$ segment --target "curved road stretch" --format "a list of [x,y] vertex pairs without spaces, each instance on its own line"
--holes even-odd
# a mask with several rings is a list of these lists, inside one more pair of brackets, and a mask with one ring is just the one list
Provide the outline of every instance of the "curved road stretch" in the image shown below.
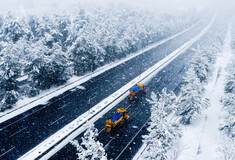
[[[150,106],[146,100],[146,98],[150,98],[150,94],[153,90],[156,94],[156,92],[160,92],[163,88],[167,88],[169,92],[171,90],[177,93],[179,91],[182,78],[189,65],[189,61],[194,53],[194,50],[188,49],[185,53],[181,55],[161,71],[148,83],[147,87],[148,91],[147,95],[139,98],[138,102],[130,103],[127,98],[122,101],[115,107],[109,112],[102,117],[95,123],[95,127],[100,131],[98,139],[103,144],[107,154],[108,159],[120,159],[118,160],[131,159],[135,154],[139,148],[142,144],[142,135],[148,134],[146,129],[150,114]],[[117,130],[113,132],[108,134],[103,131],[105,124],[105,120],[112,116],[118,107],[128,108],[128,113],[131,117],[128,123],[123,126]],[[54,160],[62,159],[65,160],[71,159],[76,159],[76,150],[74,146],[68,144],[61,150],[49,159]],[[213,43],[214,39],[216,38],[214,33],[218,31],[215,22],[206,35],[190,48],[194,48],[198,45],[209,44]],[[81,143],[81,135],[75,138]]]
[[[1,159],[14,159],[18,158],[23,154],[38,144],[80,115],[122,86],[138,75],[143,72],[184,43],[200,32],[205,27],[209,20],[205,20],[191,30],[155,48],[148,51],[143,54],[132,59],[98,76],[83,84],[86,90],[69,91],[51,100],[52,103],[48,105],[41,105],[36,107],[32,110],[9,120],[1,124],[0,125],[0,141],[1,145],[0,156]],[[29,115],[24,118],[23,119],[24,115]]]

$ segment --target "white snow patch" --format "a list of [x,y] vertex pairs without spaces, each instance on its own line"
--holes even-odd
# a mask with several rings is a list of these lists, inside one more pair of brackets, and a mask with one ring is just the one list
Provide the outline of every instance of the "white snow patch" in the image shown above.
[[21,77],[20,77],[15,80],[19,82],[20,82],[28,79],[28,75],[26,75]]
[[132,126],[132,128],[138,128],[138,126]]

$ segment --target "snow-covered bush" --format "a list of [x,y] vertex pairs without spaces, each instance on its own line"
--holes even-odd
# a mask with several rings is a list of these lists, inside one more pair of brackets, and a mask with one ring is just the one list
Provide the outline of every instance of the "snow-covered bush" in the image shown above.
[[177,125],[169,121],[169,117],[168,116],[173,110],[174,112],[176,97],[172,91],[170,94],[167,94],[165,89],[164,88],[163,93],[163,94],[159,95],[160,98],[158,99],[156,94],[152,92],[151,95],[151,100],[148,100],[151,105],[151,115],[150,119],[149,126],[147,129],[149,133],[148,135],[144,135],[143,138],[144,138],[143,142],[147,143],[147,148],[143,154],[141,155],[146,159],[157,159],[162,160],[167,158],[166,152],[171,146],[175,138],[180,136],[179,130]]
[[96,141],[96,137],[98,136],[98,131],[94,126],[94,124],[93,124],[89,126],[89,127],[84,134],[84,137],[82,137],[82,141],[80,145],[77,140],[74,140],[69,143],[76,147],[77,151],[77,155],[79,160],[107,160],[107,157],[105,151],[103,147],[103,144],[98,141]]

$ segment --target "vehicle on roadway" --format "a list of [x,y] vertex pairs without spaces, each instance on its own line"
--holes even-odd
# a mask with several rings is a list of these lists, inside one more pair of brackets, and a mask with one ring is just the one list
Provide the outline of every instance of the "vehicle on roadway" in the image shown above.
[[106,121],[106,125],[104,129],[105,131],[106,129],[108,133],[109,132],[115,128],[119,126],[120,126],[127,121],[130,117],[131,116],[127,115],[127,110],[123,108],[118,108],[116,111],[115,115],[111,118],[107,120]]
[[129,99],[129,100],[133,100],[137,98],[137,94],[138,95],[142,93],[146,93],[147,91],[147,90],[144,86],[143,84],[137,83],[136,85],[129,89],[131,90],[129,90],[130,94],[129,97],[128,95]]

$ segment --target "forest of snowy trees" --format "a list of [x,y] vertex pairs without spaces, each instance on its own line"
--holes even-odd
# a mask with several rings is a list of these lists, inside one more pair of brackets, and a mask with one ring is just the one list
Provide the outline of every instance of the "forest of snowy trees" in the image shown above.
[[[97,9],[92,11],[88,11],[81,9],[74,15],[65,14],[61,15],[50,15],[40,16],[30,15],[19,17],[15,16],[9,13],[0,16],[0,94],[1,107],[0,111],[10,108],[16,103],[20,95],[31,97],[36,96],[40,90],[49,89],[50,87],[59,85],[64,83],[73,75],[82,75],[87,72],[91,72],[101,66],[121,58],[163,38],[180,31],[185,28],[190,26],[198,20],[199,14],[194,9],[193,13],[190,9],[181,12],[173,13],[156,14],[149,11],[145,11],[131,10],[124,7],[118,8],[106,9]],[[16,79],[25,75],[28,75],[28,82],[22,93],[18,93],[19,86]]]

